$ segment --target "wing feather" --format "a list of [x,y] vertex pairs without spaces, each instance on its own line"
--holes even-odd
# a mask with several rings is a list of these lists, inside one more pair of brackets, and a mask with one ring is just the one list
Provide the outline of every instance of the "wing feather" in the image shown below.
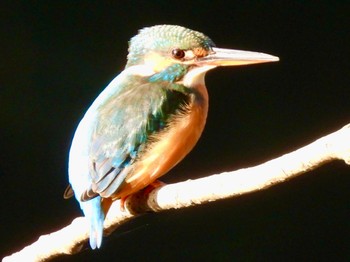
[[[93,198],[99,194],[103,197],[111,197],[115,192],[120,191],[127,176],[132,170],[132,165],[147,149],[153,135],[166,127],[170,118],[181,111],[188,102],[188,95],[172,87],[177,85],[166,82],[152,83],[141,77],[130,76],[127,82],[129,84],[120,88],[118,93],[109,97],[104,103],[97,108],[97,114],[95,127],[92,135],[89,153],[90,161],[90,174],[92,182],[90,189],[86,190],[90,194],[83,194],[85,197],[90,196],[86,200]],[[95,193],[91,195],[91,191]]]

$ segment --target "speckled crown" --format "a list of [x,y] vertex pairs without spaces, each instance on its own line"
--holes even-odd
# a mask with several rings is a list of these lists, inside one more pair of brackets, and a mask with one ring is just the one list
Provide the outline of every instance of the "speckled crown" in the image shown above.
[[138,64],[139,60],[142,59],[143,55],[149,51],[154,50],[160,53],[162,52],[166,53],[173,48],[179,48],[185,50],[196,50],[194,49],[205,51],[207,52],[211,50],[211,47],[215,46],[214,42],[207,36],[200,32],[191,30],[187,28],[175,25],[159,25],[151,27],[145,28],[140,30],[138,34],[132,38],[129,42],[129,49],[128,62],[127,66]]

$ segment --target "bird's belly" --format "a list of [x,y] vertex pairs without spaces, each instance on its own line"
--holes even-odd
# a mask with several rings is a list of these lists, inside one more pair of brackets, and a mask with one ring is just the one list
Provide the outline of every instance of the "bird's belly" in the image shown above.
[[167,130],[161,133],[156,137],[156,141],[148,148],[144,155],[133,164],[132,170],[128,175],[122,187],[113,198],[121,198],[140,190],[154,181],[167,172],[186,156],[192,149],[195,145],[200,137],[205,125],[208,108],[206,101],[205,103],[193,104],[186,115],[178,116],[172,121]]

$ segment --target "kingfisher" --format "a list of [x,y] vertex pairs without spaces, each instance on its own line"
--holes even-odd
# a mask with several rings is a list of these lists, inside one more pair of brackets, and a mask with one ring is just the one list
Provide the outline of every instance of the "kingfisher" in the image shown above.
[[94,101],[80,122],[73,137],[69,155],[69,186],[64,194],[66,198],[74,195],[90,224],[90,245],[92,249],[100,248],[103,236],[103,224],[107,210],[104,206],[104,202],[122,199],[154,183],[184,158],[192,149],[200,137],[205,125],[208,111],[208,95],[205,85],[204,77],[206,72],[219,66],[234,66],[279,61],[278,57],[262,53],[229,49],[217,48],[212,40],[202,33],[178,25],[157,25],[142,29],[129,42],[127,61],[125,68],[100,94]]

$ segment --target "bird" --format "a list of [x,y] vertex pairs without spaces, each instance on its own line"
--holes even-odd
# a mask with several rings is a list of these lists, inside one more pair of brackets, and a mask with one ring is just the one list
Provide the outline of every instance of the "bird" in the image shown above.
[[157,25],[141,29],[129,42],[127,62],[123,71],[111,81],[90,106],[77,127],[70,147],[68,168],[69,178],[69,186],[65,193],[66,199],[74,194],[90,226],[90,245],[92,249],[101,248],[103,233],[103,225],[106,213],[103,207],[104,201],[110,200],[123,199],[154,183],[183,159],[192,149],[200,138],[206,122],[208,110],[208,94],[204,79],[206,72],[220,66],[234,66],[279,61],[278,57],[263,53],[229,49],[218,48],[210,38],[204,34],[178,25]]

